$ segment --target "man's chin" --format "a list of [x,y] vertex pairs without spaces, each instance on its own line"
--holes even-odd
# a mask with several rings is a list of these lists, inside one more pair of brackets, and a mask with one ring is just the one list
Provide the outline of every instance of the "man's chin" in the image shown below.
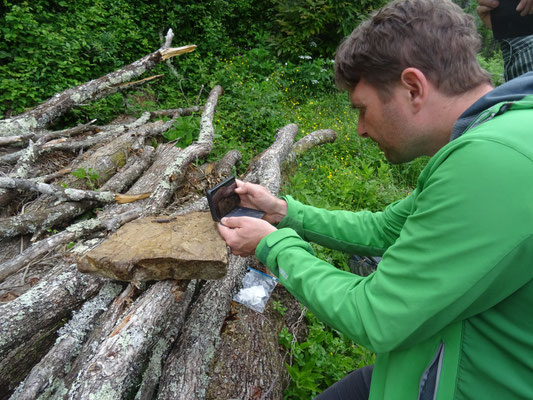
[[386,159],[392,164],[398,164],[405,163],[409,162],[413,160],[418,157],[408,154],[403,154],[395,152],[392,152],[385,149],[381,149],[384,153]]

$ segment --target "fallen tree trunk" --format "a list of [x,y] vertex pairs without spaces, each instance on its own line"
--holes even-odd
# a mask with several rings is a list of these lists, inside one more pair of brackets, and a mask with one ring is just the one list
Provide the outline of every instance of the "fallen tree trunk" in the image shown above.
[[[141,373],[141,369],[148,361],[150,351],[157,341],[156,336],[162,331],[168,329],[170,324],[181,325],[190,302],[194,291],[194,284],[184,285],[175,281],[166,280],[156,283],[136,301],[128,312],[117,324],[111,333],[100,345],[94,356],[87,361],[86,368],[80,371],[72,385],[68,395],[70,399],[105,398],[127,398],[135,387],[134,384]],[[176,289],[182,293],[175,297]]]
[[[209,383],[210,366],[219,343],[222,325],[228,313],[231,300],[235,291],[235,287],[238,281],[243,275],[247,266],[255,266],[254,257],[244,258],[232,255],[229,262],[228,273],[223,280],[210,282],[202,290],[185,325],[185,329],[169,357],[164,370],[158,395],[158,399],[178,398],[191,398],[200,399],[205,398]],[[297,126],[293,124],[281,129],[277,134],[274,144],[264,152],[252,167],[245,179],[259,183],[267,187],[277,196],[281,183],[280,165],[291,149],[298,130]],[[207,314],[204,310],[211,310]],[[276,364],[276,368],[282,367]],[[238,385],[237,381],[232,384]]]

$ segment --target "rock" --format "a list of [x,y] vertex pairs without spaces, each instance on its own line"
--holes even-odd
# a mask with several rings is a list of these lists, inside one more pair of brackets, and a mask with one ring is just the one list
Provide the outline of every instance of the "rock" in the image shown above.
[[117,280],[135,282],[150,280],[177,279],[220,279],[226,275],[228,262],[225,242],[221,238],[209,213],[205,212],[196,212],[174,217],[159,216],[142,218],[126,224],[97,247],[86,253],[78,262],[78,271],[97,274]]

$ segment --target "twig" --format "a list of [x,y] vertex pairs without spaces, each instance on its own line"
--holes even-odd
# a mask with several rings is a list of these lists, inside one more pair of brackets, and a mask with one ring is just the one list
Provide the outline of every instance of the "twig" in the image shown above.
[[4,178],[0,177],[0,188],[9,189],[14,189],[38,192],[44,194],[56,196],[60,200],[67,201],[65,200],[76,201],[90,200],[105,203],[110,203],[114,201],[118,201],[121,195],[116,195],[111,192],[102,192],[87,190],[83,190],[68,188],[62,188],[57,186],[44,183],[35,182],[28,179]]
[[196,97],[195,105],[199,105],[198,104],[200,100],[200,98],[204,88],[204,85],[202,85],[199,91],[197,98]]

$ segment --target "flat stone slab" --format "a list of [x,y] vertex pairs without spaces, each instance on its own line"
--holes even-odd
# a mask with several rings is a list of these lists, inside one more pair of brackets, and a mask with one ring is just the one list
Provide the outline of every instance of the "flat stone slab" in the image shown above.
[[151,280],[176,279],[220,279],[226,275],[228,262],[226,244],[220,236],[215,223],[208,212],[196,212],[174,217],[159,216],[143,218],[127,223],[98,246],[87,253],[78,261],[78,271],[101,275],[116,280],[135,282]]

